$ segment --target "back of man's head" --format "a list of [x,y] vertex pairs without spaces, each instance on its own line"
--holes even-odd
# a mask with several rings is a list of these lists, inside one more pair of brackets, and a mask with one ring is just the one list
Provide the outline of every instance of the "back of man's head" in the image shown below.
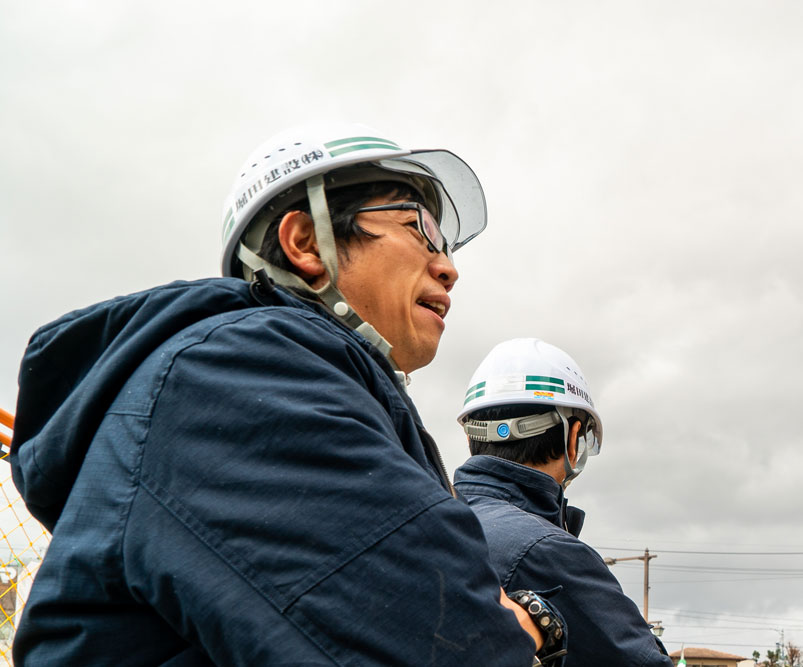
[[[471,455],[486,454],[539,468],[548,467],[565,487],[583,469],[587,457],[598,454],[602,438],[602,425],[583,374],[573,359],[561,349],[536,338],[519,338],[502,342],[494,347],[475,370],[466,391],[463,406],[456,417],[468,436]],[[563,458],[562,468],[553,464]]]
[[[471,455],[491,455],[525,465],[542,465],[562,458],[564,454],[564,436],[563,425],[559,423],[541,434],[515,440],[508,440],[501,442],[486,442],[469,436],[469,447]],[[514,404],[495,406],[478,410],[468,416],[471,420],[482,421],[505,420],[547,413],[555,410],[551,406],[527,404]]]

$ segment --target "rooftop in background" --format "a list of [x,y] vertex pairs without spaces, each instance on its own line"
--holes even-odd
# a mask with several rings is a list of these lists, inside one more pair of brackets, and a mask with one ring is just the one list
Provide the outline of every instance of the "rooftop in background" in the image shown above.
[[[695,667],[695,665],[715,667],[736,667],[737,663],[747,660],[745,657],[705,648],[688,647],[683,649],[683,653],[687,663],[687,667]],[[676,666],[681,654],[681,650],[676,650],[669,654]]]

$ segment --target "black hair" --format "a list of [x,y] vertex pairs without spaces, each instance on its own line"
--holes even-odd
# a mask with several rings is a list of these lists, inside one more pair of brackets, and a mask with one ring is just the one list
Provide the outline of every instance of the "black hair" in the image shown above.
[[[358,225],[355,220],[356,211],[372,199],[379,197],[392,197],[399,200],[424,203],[422,195],[413,187],[400,182],[386,181],[378,181],[342,187],[326,192],[326,196],[335,239],[338,249],[348,259],[348,244],[356,239],[376,238],[377,235],[370,233]],[[286,256],[279,241],[278,232],[279,223],[287,212],[300,211],[310,215],[309,201],[305,198],[275,216],[268,228],[258,254],[270,264],[289,271],[296,271]]]
[[[563,457],[565,452],[565,444],[563,424],[559,423],[541,434],[522,439],[503,442],[483,442],[469,437],[469,448],[472,455],[490,455],[522,464],[542,465]],[[554,407],[546,405],[518,404],[511,404],[480,409],[468,415],[471,419],[483,421],[508,419],[546,413],[554,410]],[[577,421],[577,417],[570,417],[568,421],[570,426],[573,421]]]

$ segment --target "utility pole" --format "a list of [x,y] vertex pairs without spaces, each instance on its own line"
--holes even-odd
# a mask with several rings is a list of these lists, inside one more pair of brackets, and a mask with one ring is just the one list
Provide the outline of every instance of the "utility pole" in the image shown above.
[[604,561],[606,565],[610,566],[622,561],[639,560],[644,561],[644,593],[643,614],[645,621],[649,622],[648,617],[648,604],[649,582],[649,561],[652,559],[657,557],[657,554],[650,554],[648,549],[645,549],[644,556],[639,556],[616,558],[605,558]]

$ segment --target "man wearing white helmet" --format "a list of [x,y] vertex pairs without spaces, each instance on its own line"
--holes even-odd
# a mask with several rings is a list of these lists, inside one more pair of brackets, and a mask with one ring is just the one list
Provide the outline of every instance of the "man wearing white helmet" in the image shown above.
[[603,426],[584,375],[571,357],[558,348],[535,338],[509,340],[494,347],[473,374],[458,419],[467,435],[472,456],[455,474],[455,487],[467,499],[483,525],[493,565],[506,591],[518,591],[532,586],[547,594],[565,618],[568,634],[567,667],[613,666],[620,667],[672,666],[672,660],[595,550],[577,539],[585,517],[582,511],[567,505],[563,491],[583,469],[588,456],[599,454]]
[[541,641],[524,609],[504,598],[489,562],[481,529],[469,507],[455,499],[438,452],[405,391],[406,374],[430,362],[436,352],[457,274],[451,254],[485,228],[485,206],[481,186],[469,166],[448,151],[411,151],[360,125],[306,127],[279,135],[260,146],[242,168],[224,208],[223,278],[174,283],[73,312],[36,332],[23,360],[12,459],[14,479],[32,513],[54,534],[14,639],[16,665],[505,665],[531,665],[537,643],[519,628],[517,617]]

